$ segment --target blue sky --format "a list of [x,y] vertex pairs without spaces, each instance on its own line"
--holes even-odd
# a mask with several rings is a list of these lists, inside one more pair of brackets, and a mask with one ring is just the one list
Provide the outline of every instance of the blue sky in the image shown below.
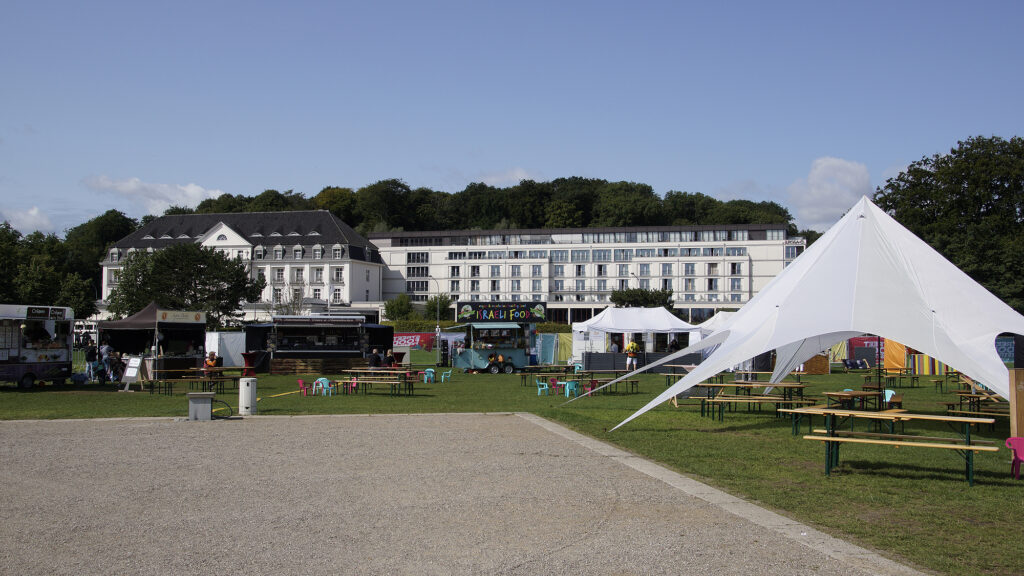
[[62,232],[114,207],[135,218],[224,193],[254,195],[266,189],[293,190],[312,197],[325,186],[361,187],[387,177],[453,193],[476,181],[505,187],[525,178],[540,180],[578,176],[649,183],[657,191],[700,192],[721,199],[774,200],[789,208],[801,227],[828,228],[859,198],[921,157],[945,153],[970,136],[1024,136],[1021,26],[1024,2],[749,2],[221,2],[0,1],[0,216],[22,231]]

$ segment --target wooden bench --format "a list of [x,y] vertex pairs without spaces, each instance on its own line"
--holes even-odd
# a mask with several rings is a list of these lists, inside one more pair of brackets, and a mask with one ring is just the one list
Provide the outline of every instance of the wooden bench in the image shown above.
[[[776,415],[782,406],[803,406],[816,404],[819,400],[811,398],[788,399],[782,396],[768,395],[757,396],[737,395],[724,395],[720,394],[714,397],[702,399],[701,408],[701,415],[714,416],[714,405],[718,405],[718,421],[724,421],[725,406],[745,403],[759,406],[763,404],[774,404]],[[704,405],[708,406],[707,411]]]
[[[836,436],[847,437],[879,438],[897,440],[912,440],[960,443],[965,443],[965,439],[957,438],[930,436],[924,436],[900,434],[894,434],[867,432],[860,432],[844,430],[836,430]],[[971,445],[995,445],[995,442],[991,440],[978,440],[972,439]],[[820,435],[827,435],[828,431],[824,429],[814,429],[812,433]]]
[[[923,442],[897,438],[913,438],[913,436],[880,434],[875,438],[868,438],[844,436],[837,433],[835,436],[819,435],[804,435],[804,439],[826,442],[827,447],[829,444],[846,443],[884,445],[898,447],[916,447],[955,450],[961,453],[966,461],[965,479],[973,486],[973,455],[977,452],[996,452],[1000,449],[996,446],[960,443],[965,441],[945,438],[941,442]],[[830,464],[834,462],[834,466],[838,466],[838,445],[826,449],[826,475],[830,475],[831,468]]]

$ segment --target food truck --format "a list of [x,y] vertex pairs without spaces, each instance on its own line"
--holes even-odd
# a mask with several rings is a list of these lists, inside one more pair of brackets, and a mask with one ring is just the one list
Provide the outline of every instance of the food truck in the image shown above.
[[22,389],[31,388],[38,379],[61,384],[72,375],[73,330],[74,314],[72,308],[48,306],[14,305],[0,305],[0,381],[15,382]]
[[485,371],[495,374],[502,372],[511,373],[528,365],[531,351],[535,346],[535,323],[546,321],[546,307],[544,303],[500,302],[465,303],[459,310],[458,319],[470,321],[450,328],[465,330],[465,339],[457,342],[451,353],[453,366],[468,371]]

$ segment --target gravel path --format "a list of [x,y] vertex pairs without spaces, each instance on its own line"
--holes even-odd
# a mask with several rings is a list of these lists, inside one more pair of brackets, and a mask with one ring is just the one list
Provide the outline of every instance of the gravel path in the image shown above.
[[243,420],[204,422],[158,419],[0,422],[0,574],[414,574],[757,574],[774,575],[917,574],[909,569],[529,414],[457,414],[289,417],[250,417]]

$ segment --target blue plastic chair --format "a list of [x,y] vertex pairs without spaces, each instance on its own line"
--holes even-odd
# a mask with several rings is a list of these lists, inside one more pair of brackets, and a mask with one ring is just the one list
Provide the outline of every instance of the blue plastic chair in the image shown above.
[[450,378],[453,371],[454,370],[450,370],[443,372],[441,375],[441,381],[442,383],[447,382]]
[[564,382],[565,388],[565,394],[567,398],[572,394],[573,395],[579,397],[579,388],[578,381],[572,380]]
[[321,377],[314,381],[314,394],[317,387],[319,387],[322,391],[323,396],[333,395],[334,390],[330,380],[326,378]]
[[544,394],[549,396],[550,390],[548,383],[543,380],[539,378],[535,378],[536,383],[538,391],[538,395]]
[[435,372],[433,368],[428,368],[424,370],[424,382],[425,384],[429,383],[433,383],[435,380]]
[[885,389],[884,392],[884,403],[888,403],[893,399],[891,398],[895,395],[895,391],[890,389]]

